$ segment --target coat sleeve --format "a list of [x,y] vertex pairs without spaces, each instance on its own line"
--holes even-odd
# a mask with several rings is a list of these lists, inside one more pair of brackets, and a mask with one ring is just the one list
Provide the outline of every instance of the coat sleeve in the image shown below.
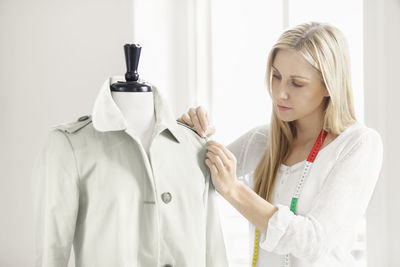
[[304,215],[294,215],[287,206],[277,204],[278,210],[269,220],[267,232],[260,241],[260,248],[279,254],[290,254],[313,263],[335,247],[341,247],[342,240],[366,211],[380,173],[383,157],[383,148],[381,136],[374,130],[363,134],[345,154],[339,158],[325,180],[320,191],[314,200],[314,204],[308,213]]
[[36,256],[35,267],[67,267],[73,242],[79,203],[78,174],[73,150],[68,138],[63,132],[53,129],[48,135],[44,146],[37,157],[32,170],[31,183],[32,197],[33,203]]
[[226,252],[225,244],[219,215],[218,202],[218,198],[216,190],[212,182],[210,172],[207,166],[207,179],[206,190],[208,191],[206,194],[206,267],[212,267],[216,266],[221,267],[228,267],[228,262]]

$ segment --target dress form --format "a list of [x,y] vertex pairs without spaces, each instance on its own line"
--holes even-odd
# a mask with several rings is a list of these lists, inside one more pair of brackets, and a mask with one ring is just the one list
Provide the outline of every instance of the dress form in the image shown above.
[[138,92],[134,93],[130,92],[112,92],[112,96],[115,102],[123,114],[129,126],[128,127],[131,132],[140,140],[147,154],[149,154],[149,148],[154,128],[155,122],[154,105],[153,96],[153,92]]
[[136,44],[131,45],[127,44],[124,46],[127,69],[125,76],[126,82],[119,81],[110,86],[112,97],[122,113],[128,124],[128,130],[130,134],[135,135],[141,143],[147,154],[149,154],[149,149],[155,124],[155,114],[153,93],[150,86],[138,81],[139,76],[137,72],[138,63],[140,56],[141,47]]

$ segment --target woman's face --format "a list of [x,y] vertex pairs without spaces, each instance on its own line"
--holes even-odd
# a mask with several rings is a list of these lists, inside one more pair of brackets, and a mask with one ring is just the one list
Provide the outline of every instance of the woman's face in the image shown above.
[[[292,49],[279,49],[272,64],[272,95],[274,107],[279,118],[284,121],[292,121],[304,118],[313,114],[323,111],[323,103],[324,97],[329,96],[329,94],[322,84],[316,70],[304,59],[300,53]],[[277,105],[288,107],[290,109],[280,109]]]

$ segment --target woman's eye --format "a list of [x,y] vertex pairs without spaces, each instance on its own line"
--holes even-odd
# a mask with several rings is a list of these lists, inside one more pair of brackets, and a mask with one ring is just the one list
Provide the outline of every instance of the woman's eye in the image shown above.
[[274,78],[280,79],[280,77],[279,76],[274,74],[273,77]]
[[298,87],[302,87],[303,85],[298,84],[294,82],[292,82],[293,86]]

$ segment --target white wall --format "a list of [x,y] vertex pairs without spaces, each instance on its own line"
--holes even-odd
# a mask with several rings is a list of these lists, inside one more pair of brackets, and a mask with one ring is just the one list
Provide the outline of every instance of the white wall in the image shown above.
[[193,9],[192,4],[193,1],[177,0],[171,1],[149,0],[133,0],[134,11],[132,21],[134,28],[134,43],[139,43],[142,47],[142,52],[138,71],[140,76],[157,86],[164,94],[169,101],[171,107],[179,114],[183,113],[190,106],[195,105],[196,99],[191,82],[194,72],[191,58],[195,55],[188,43],[193,43],[192,28],[192,17],[189,16]]
[[400,63],[400,0],[364,0],[364,55],[365,119],[366,124],[378,130],[382,135],[384,146],[384,156],[383,169],[367,214],[367,246],[368,266],[372,267],[379,266],[400,266],[400,228],[400,214],[397,207],[400,202],[400,177],[398,169],[400,144],[399,135],[400,128],[399,111],[400,87],[399,79]]
[[[13,267],[34,266],[34,253],[33,220],[29,182],[33,161],[42,145],[49,126],[61,122],[75,120],[80,116],[90,113],[97,93],[104,80],[111,74],[125,74],[125,67],[123,45],[132,41],[132,0],[115,0],[111,1],[101,0],[70,1],[52,0],[0,0],[0,171],[0,267]],[[74,266],[72,260],[70,266]]]

